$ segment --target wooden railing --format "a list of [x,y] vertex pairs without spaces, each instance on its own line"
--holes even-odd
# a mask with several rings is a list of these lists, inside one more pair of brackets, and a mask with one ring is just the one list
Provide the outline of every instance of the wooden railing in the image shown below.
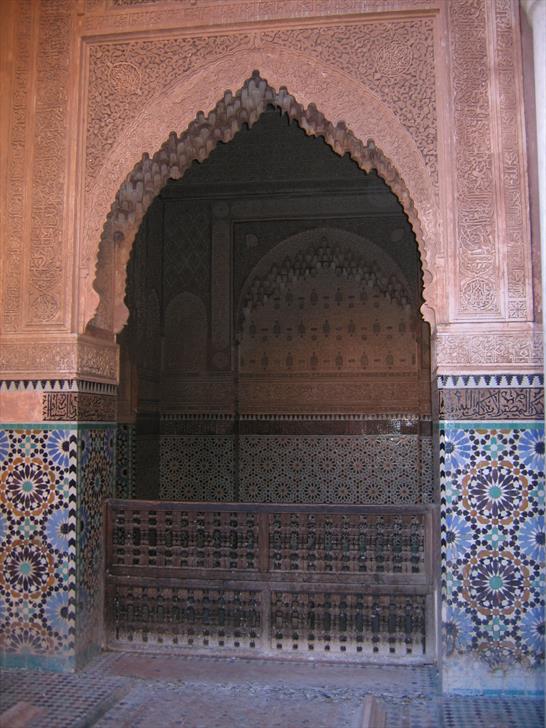
[[111,500],[106,505],[106,622],[109,647],[142,649],[147,644],[156,649],[210,652],[352,659],[430,661],[434,656],[433,626],[432,509],[427,506],[330,506],[159,502]]

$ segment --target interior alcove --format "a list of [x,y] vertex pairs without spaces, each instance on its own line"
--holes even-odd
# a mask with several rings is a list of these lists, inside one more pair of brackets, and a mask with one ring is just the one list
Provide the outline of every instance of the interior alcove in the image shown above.
[[132,445],[119,460],[126,495],[169,500],[402,504],[432,502],[432,471],[429,325],[421,320],[422,276],[416,238],[398,200],[378,174],[364,172],[348,156],[338,157],[321,137],[310,137],[282,112],[270,107],[250,129],[244,127],[229,144],[220,143],[203,163],[195,162],[180,180],[169,182],[152,203],[141,224],[128,266],[126,303],[131,315],[118,338],[121,352],[120,427],[126,428]]

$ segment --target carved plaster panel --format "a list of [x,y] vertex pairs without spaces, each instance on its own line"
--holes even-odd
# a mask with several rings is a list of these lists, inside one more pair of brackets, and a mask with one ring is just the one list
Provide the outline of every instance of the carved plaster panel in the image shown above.
[[207,356],[207,333],[208,329],[207,312],[202,300],[193,294],[187,292],[183,292],[174,297],[165,308],[164,317],[163,364],[163,371],[169,371],[189,373],[203,372],[206,368]]
[[542,333],[537,326],[535,329],[498,331],[493,330],[454,332],[438,332],[434,341],[436,356],[436,367],[439,372],[461,371],[484,372],[508,371],[516,366],[518,371],[539,371],[543,364],[543,338]]
[[111,422],[116,420],[116,397],[98,394],[75,392],[52,392],[43,395],[43,421],[92,421]]
[[544,417],[544,392],[543,387],[537,388],[526,387],[514,388],[487,388],[439,389],[439,419],[456,420],[528,420]]
[[30,241],[31,247],[30,256],[26,261],[29,268],[26,294],[25,319],[26,325],[41,328],[63,323],[67,314],[65,275],[65,263],[67,259],[63,254],[65,238],[65,194],[69,120],[68,113],[71,34],[71,15],[76,6],[69,0],[53,0],[40,3],[40,19],[37,49],[36,91],[34,113],[35,130],[32,173],[32,204]]
[[89,45],[89,82],[86,139],[86,187],[88,191],[96,178],[106,157],[117,141],[121,131],[138,113],[147,102],[161,90],[165,90],[180,78],[189,76],[205,64],[212,63],[222,57],[249,45],[249,35],[242,35],[144,40],[113,44],[109,43]]
[[28,341],[8,339],[0,340],[0,370],[4,379],[70,378],[81,377],[117,383],[118,371],[118,347],[115,343],[79,337],[53,337],[48,339]]
[[305,245],[306,240],[313,237],[305,234],[291,237],[263,259],[245,285],[242,297],[240,321],[239,370],[241,377],[251,374],[267,374],[352,373],[363,377],[369,372],[390,372],[403,373],[416,380],[420,364],[418,357],[419,341],[415,306],[403,277],[392,270],[393,264],[382,267],[382,256],[375,257],[375,246],[348,246],[350,238],[341,244],[315,230],[314,241]]
[[181,412],[234,414],[235,410],[235,396],[232,378],[215,378],[195,377],[190,380],[182,376],[168,375],[162,377],[161,386],[161,411],[165,413],[177,413]]
[[504,251],[504,263],[507,279],[508,319],[528,319],[531,303],[527,283],[530,276],[530,234],[526,177],[521,157],[521,150],[524,146],[524,125],[521,100],[523,96],[520,57],[517,48],[519,26],[517,16],[518,10],[510,0],[494,0],[495,22],[490,24],[490,28],[494,28],[490,42],[494,49],[498,74],[496,78],[498,103],[494,105],[500,135],[499,142],[502,148],[497,173],[501,195],[501,232],[505,242]]
[[26,112],[31,81],[31,69],[30,60],[32,48],[32,36],[35,20],[30,0],[24,0],[18,4],[18,19],[16,27],[14,62],[14,73],[12,89],[8,165],[9,183],[6,188],[6,219],[5,226],[6,242],[4,275],[2,283],[3,323],[5,331],[16,331],[20,326],[22,311],[22,291],[21,284],[22,266],[27,234],[28,209],[25,205],[26,183],[28,175],[29,133],[29,120]]
[[[510,0],[499,0],[489,3],[478,0],[455,0],[450,3],[450,17],[455,126],[458,263],[459,294],[458,315],[463,318],[503,318],[528,320],[530,299],[528,286],[530,258],[527,193],[525,179],[522,117],[521,62],[516,44],[519,25],[514,3]],[[499,285],[504,269],[507,277],[506,291]]]
[[327,27],[294,29],[263,32],[263,41],[286,48],[299,51],[307,57],[313,57],[328,65],[332,64],[359,80],[385,103],[395,114],[413,138],[425,160],[432,178],[437,182],[437,131],[433,18],[428,17],[394,21]]
[[265,377],[241,378],[239,394],[241,412],[245,414],[264,413],[284,413],[297,414],[337,412],[344,413],[365,413],[418,412],[420,395],[418,383],[405,377],[395,377],[389,378],[385,376],[371,377],[318,375],[314,377],[309,376]]
[[[301,53],[320,62],[341,69],[366,86],[390,108],[415,140],[433,177],[437,180],[437,133],[434,64],[433,18],[417,19],[278,31],[264,31],[258,43]],[[89,82],[86,175],[87,186],[91,185],[105,156],[115,143],[123,126],[130,122],[150,97],[182,77],[191,75],[196,68],[256,43],[255,35],[235,34],[231,36],[181,38],[147,41],[133,41],[122,44],[96,44],[89,48]]]

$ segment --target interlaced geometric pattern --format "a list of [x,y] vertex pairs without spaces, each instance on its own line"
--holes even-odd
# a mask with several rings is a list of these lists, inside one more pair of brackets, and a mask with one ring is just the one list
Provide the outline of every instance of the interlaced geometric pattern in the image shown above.
[[308,436],[270,436],[246,435],[240,437],[240,496],[242,501],[284,503],[365,503],[390,504],[423,502],[423,486],[420,475],[418,435]]
[[160,446],[160,498],[166,500],[215,501],[234,501],[233,489],[234,485],[234,440],[232,435],[211,436],[191,435],[178,436],[162,436]]
[[431,436],[404,435],[242,435],[237,440],[231,435],[164,435],[161,439],[160,498],[166,500],[230,502],[234,499],[234,483],[237,478],[239,486],[239,500],[243,502],[287,503],[412,504],[432,502]]

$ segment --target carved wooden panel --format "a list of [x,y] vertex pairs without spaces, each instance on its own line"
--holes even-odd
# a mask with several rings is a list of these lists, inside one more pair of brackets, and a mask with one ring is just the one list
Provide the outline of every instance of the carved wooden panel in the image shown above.
[[111,594],[114,601],[112,617],[113,629],[111,636],[113,643],[137,648],[146,645],[173,647],[192,651],[201,649],[234,650],[255,650],[261,640],[262,634],[261,616],[262,608],[262,595],[259,591],[214,589],[206,585],[195,589],[178,586],[163,586],[152,582],[141,585],[120,582],[116,584]]
[[289,592],[273,591],[271,608],[272,620],[271,648],[283,654],[324,657],[329,655],[350,656],[382,657],[387,661],[393,657],[424,657],[426,653],[426,598],[422,595],[412,597],[388,594]]
[[180,503],[173,503],[173,510],[165,510],[164,504],[157,511],[149,504],[144,508],[139,502],[127,501],[113,514],[111,566],[152,567],[178,569],[196,569],[209,570],[213,569],[253,571],[258,568],[258,520],[256,513],[214,509],[214,506],[206,505],[203,510],[184,510]]
[[425,537],[422,520],[419,516],[401,513],[397,515],[376,513],[354,515],[349,512],[343,515],[318,513],[283,512],[268,515],[269,547],[269,569],[276,573],[288,572],[334,574],[345,573],[396,573],[415,574],[424,573]]
[[169,650],[296,655],[314,657],[428,660],[433,655],[431,548],[431,511],[424,508],[401,509],[352,507],[311,507],[162,503],[110,500],[107,512],[107,581],[106,612],[109,647],[143,649],[148,645]]

